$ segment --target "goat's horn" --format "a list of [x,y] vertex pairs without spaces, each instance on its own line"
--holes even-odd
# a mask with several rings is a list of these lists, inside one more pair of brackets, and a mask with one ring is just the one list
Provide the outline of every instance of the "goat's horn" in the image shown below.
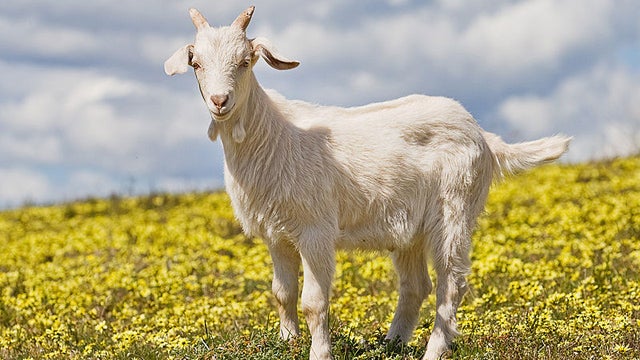
[[205,17],[197,10],[193,8],[192,7],[189,11],[192,21],[197,30],[201,30],[205,28],[209,27],[209,25]]
[[255,7],[256,6],[251,6],[248,8],[238,16],[232,24],[232,26],[238,27],[244,31],[246,31],[254,11]]

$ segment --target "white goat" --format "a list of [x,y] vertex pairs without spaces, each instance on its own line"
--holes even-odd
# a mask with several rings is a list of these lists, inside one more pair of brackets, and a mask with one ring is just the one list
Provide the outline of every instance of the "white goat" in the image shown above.
[[203,97],[212,117],[208,135],[213,140],[220,136],[224,149],[226,187],[237,216],[246,234],[264,238],[272,255],[274,270],[272,289],[278,304],[281,338],[300,335],[297,307],[299,266],[303,266],[302,308],[312,336],[310,359],[331,359],[328,317],[330,289],[335,268],[335,252],[337,248],[389,250],[399,277],[400,294],[396,311],[386,338],[409,341],[416,326],[421,305],[432,289],[426,258],[431,257],[437,276],[437,304],[435,324],[423,359],[436,359],[446,352],[456,334],[456,310],[467,287],[465,277],[470,271],[469,249],[471,235],[493,179],[557,159],[568,149],[569,138],[558,136],[513,145],[505,144],[498,136],[483,131],[463,107],[451,99],[414,95],[391,101],[352,108],[323,107],[286,99],[276,93],[262,90],[251,69],[260,56],[275,69],[291,69],[299,64],[277,54],[265,38],[248,39],[245,34],[255,7],[250,7],[229,26],[213,29],[196,9],[190,9],[190,16],[197,30],[195,42],[180,49],[165,62],[165,72],[170,75],[186,72],[189,65],[193,67]]

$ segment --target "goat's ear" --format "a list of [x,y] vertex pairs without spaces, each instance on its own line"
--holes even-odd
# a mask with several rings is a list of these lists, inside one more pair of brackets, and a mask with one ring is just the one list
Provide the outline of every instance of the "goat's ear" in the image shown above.
[[268,39],[259,37],[252,40],[251,41],[253,52],[253,57],[261,56],[269,65],[275,69],[280,70],[287,70],[292,69],[298,66],[300,62],[287,59],[287,58],[279,55]]
[[167,75],[172,75],[185,73],[187,71],[191,61],[190,61],[192,54],[193,45],[189,44],[181,48],[174,53],[170,58],[165,61],[164,66],[164,70]]

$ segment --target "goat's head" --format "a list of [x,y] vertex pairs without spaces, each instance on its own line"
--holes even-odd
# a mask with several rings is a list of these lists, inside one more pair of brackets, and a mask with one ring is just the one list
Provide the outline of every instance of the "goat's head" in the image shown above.
[[212,127],[214,134],[209,133],[211,138],[215,140],[215,121],[224,121],[230,118],[236,109],[242,106],[248,97],[250,86],[251,70],[260,56],[272,67],[279,70],[293,69],[300,63],[285,58],[277,54],[270,44],[268,40],[263,38],[247,39],[246,31],[255,8],[251,6],[239,15],[230,26],[212,28],[202,14],[196,9],[189,10],[192,21],[197,30],[194,43],[185,46],[175,52],[164,64],[165,72],[169,75],[185,73],[190,65],[193,68],[204,100],[211,114],[213,122]]

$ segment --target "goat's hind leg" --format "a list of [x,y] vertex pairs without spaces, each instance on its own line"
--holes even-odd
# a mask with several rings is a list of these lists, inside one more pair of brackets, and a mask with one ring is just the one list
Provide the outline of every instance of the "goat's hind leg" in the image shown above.
[[434,266],[437,274],[436,297],[436,316],[432,333],[429,340],[423,360],[432,360],[441,358],[443,353],[448,351],[454,338],[458,335],[456,315],[457,309],[468,287],[466,277],[470,270],[470,262],[469,255],[471,228],[469,222],[458,218],[457,221],[445,221],[443,235],[439,242],[433,242],[433,252]]
[[280,338],[287,340],[300,334],[298,314],[297,313],[298,287],[298,277],[301,261],[300,255],[293,245],[287,242],[282,241],[268,244],[273,263],[274,273],[272,285],[272,290],[277,303],[280,321]]
[[415,246],[409,249],[401,250],[397,250],[392,253],[392,257],[395,268],[399,278],[399,297],[397,306],[391,326],[386,336],[386,340],[394,340],[398,339],[405,343],[409,341],[417,324],[421,306],[424,300],[432,290],[432,286],[428,271],[425,249],[425,243],[418,241]]

